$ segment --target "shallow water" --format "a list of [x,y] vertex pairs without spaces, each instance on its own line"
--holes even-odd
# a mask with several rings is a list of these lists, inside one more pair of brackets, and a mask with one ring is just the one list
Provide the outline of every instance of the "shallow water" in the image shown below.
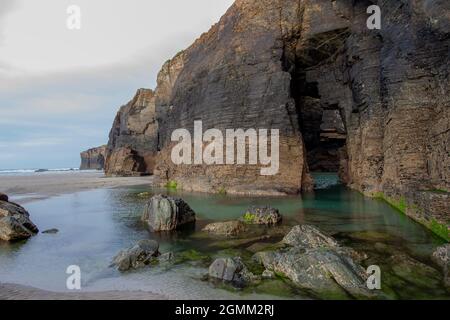
[[[186,230],[169,234],[150,234],[140,221],[143,206],[150,195],[142,196],[142,192],[156,193],[162,191],[136,187],[95,190],[60,196],[28,203],[26,207],[41,231],[52,228],[60,229],[57,235],[40,234],[26,241],[13,244],[0,243],[0,282],[17,283],[49,290],[66,291],[66,268],[70,265],[77,265],[81,267],[83,291],[125,290],[146,290],[176,299],[265,298],[322,298],[300,290],[284,280],[270,280],[242,291],[228,287],[220,287],[202,280],[213,257],[240,255],[250,257],[252,253],[245,248],[262,240],[246,242],[212,237],[201,232],[202,227],[209,222],[239,218],[249,205],[270,205],[279,209],[283,216],[283,223],[276,228],[251,230],[255,237],[262,234],[271,234],[271,242],[279,241],[292,225],[305,223],[312,224],[332,235],[342,243],[369,254],[368,264],[381,265],[383,289],[391,298],[407,299],[420,298],[450,298],[449,294],[442,285],[442,275],[434,269],[429,257],[434,248],[444,243],[420,225],[406,217],[382,201],[367,198],[356,192],[337,184],[336,176],[323,174],[315,177],[319,189],[315,193],[301,197],[257,198],[173,192],[180,196],[196,211],[198,220],[194,230]],[[181,253],[192,249],[188,257],[194,256],[196,261],[181,262],[172,267],[162,266],[150,267],[122,274],[109,267],[111,259],[119,250],[132,246],[137,240],[153,238],[159,241],[161,253],[170,251]],[[407,255],[408,260],[390,258],[401,253]]]

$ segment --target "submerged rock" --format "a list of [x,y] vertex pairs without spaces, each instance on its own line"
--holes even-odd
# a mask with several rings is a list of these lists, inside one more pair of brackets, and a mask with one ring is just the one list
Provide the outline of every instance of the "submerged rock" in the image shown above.
[[55,234],[59,232],[59,230],[55,228],[51,229],[49,229],[41,232],[44,234]]
[[282,221],[282,217],[278,210],[269,206],[261,207],[257,207],[253,206],[249,208],[243,216],[241,220],[248,224],[271,225],[277,224]]
[[289,247],[273,251],[269,251],[259,252],[254,255],[254,259],[265,267],[267,271],[272,271],[288,278],[295,284],[303,288],[312,290],[321,293],[331,294],[336,296],[349,294],[355,297],[371,297],[374,295],[367,289],[366,282],[366,274],[364,269],[354,261],[352,257],[356,253],[352,249],[338,246],[340,245],[332,238],[325,235],[319,230],[312,226],[304,225],[294,227],[285,237],[282,242]]
[[130,269],[135,269],[143,267],[150,264],[152,261],[156,261],[155,259],[159,254],[159,243],[153,240],[146,240],[141,240],[134,246],[128,249],[123,250],[116,255],[113,259],[112,266],[117,267],[119,271],[126,271]]
[[[35,224],[30,220],[29,214],[24,208],[17,204],[8,201],[0,200],[0,239],[7,241],[14,241],[19,240],[26,239],[34,235],[39,231]],[[2,199],[9,199],[5,194]]]
[[195,213],[185,201],[179,198],[174,198],[163,195],[156,195],[151,198],[144,209],[142,220],[147,223],[153,232],[164,231],[168,231],[175,230],[186,224],[195,222]]
[[213,234],[220,235],[231,236],[235,236],[239,234],[248,230],[244,223],[240,221],[229,221],[227,222],[220,222],[208,224],[208,225],[202,230]]
[[208,274],[210,279],[220,280],[225,282],[230,283],[234,286],[239,287],[244,287],[250,283],[258,278],[254,274],[250,272],[242,261],[241,257],[236,257],[232,258],[221,258],[217,259],[210,265]]
[[316,228],[310,225],[299,225],[294,227],[283,239],[283,243],[287,244],[291,246],[305,248],[317,248],[321,247],[334,248],[338,247],[337,241],[330,237],[324,234]]
[[437,248],[433,253],[432,255],[432,259],[442,270],[444,274],[444,278],[445,284],[446,286],[450,287],[450,244],[446,244]]

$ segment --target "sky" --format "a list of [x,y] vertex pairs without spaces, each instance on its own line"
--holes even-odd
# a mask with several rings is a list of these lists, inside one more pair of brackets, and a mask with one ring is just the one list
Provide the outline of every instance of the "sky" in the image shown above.
[[[109,131],[118,108],[132,98],[138,88],[155,88],[157,73],[164,62],[186,47],[218,21],[234,0],[26,0],[0,0],[0,169],[64,168],[80,166],[80,151],[107,143]],[[67,7],[77,5],[81,11],[81,29],[70,30],[67,26],[68,15]]]

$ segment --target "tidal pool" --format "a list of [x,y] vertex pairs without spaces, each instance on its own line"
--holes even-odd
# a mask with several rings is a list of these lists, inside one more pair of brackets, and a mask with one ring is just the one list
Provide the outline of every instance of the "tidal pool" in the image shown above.
[[[66,291],[66,268],[70,265],[79,265],[82,273],[82,291],[141,290],[161,294],[174,299],[264,299],[285,298],[296,299],[325,298],[297,288],[285,279],[266,280],[257,285],[241,290],[226,286],[218,286],[203,280],[210,262],[216,257],[235,256],[252,257],[251,247],[260,244],[261,240],[248,235],[247,239],[225,239],[207,235],[200,231],[208,223],[239,218],[249,205],[270,205],[279,209],[283,216],[282,225],[254,232],[270,234],[271,238],[265,242],[277,242],[293,225],[306,223],[314,225],[337,239],[340,243],[366,253],[369,257],[364,266],[375,264],[380,266],[382,273],[382,289],[391,299],[421,299],[450,298],[450,294],[442,284],[442,275],[430,261],[430,255],[443,241],[381,200],[370,199],[339,184],[335,175],[316,175],[317,189],[314,194],[288,197],[243,197],[187,193],[141,187],[131,187],[111,189],[99,189],[60,196],[28,203],[26,207],[34,221],[42,231],[53,228],[60,229],[57,234],[39,234],[26,241],[12,244],[0,243],[0,282],[21,284],[54,291]],[[198,220],[194,229],[172,233],[156,234],[149,233],[139,219],[146,200],[154,193],[170,193],[181,197],[196,211]],[[124,273],[120,273],[109,266],[112,258],[122,249],[132,246],[136,241],[148,238],[160,241],[160,251],[177,253],[180,258],[174,266],[154,266]]]

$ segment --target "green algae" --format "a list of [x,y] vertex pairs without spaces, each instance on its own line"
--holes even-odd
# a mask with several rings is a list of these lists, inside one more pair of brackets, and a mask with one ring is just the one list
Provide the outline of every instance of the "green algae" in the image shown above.
[[178,187],[178,183],[176,181],[172,180],[170,182],[169,180],[165,186],[165,187],[169,189],[174,189],[175,191]]

